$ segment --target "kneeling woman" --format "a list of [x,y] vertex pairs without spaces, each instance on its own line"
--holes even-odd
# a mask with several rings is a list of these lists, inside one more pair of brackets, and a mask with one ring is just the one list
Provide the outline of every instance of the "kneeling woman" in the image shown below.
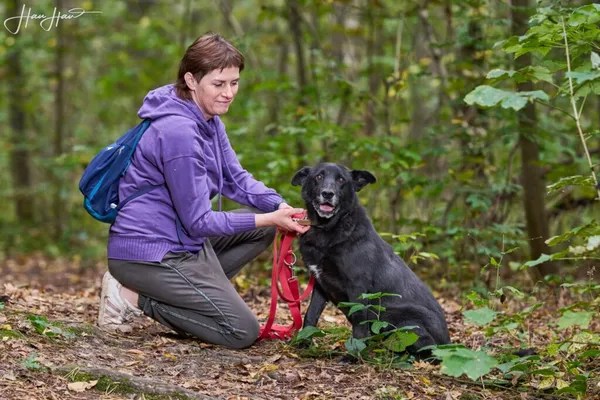
[[[273,240],[275,228],[303,233],[309,228],[292,221],[292,215],[304,211],[288,206],[280,195],[252,177],[240,164],[230,144],[223,124],[218,116],[227,112],[237,93],[240,74],[244,67],[244,57],[233,45],[217,34],[209,33],[196,40],[187,50],[181,62],[176,83],[156,89],[148,93],[138,114],[141,119],[151,119],[151,124],[139,142],[126,175],[120,180],[119,197],[124,199],[146,185],[162,185],[157,189],[140,196],[125,205],[110,229],[108,245],[108,269],[103,280],[98,324],[100,328],[127,331],[131,317],[144,314],[180,333],[194,336],[206,342],[237,348],[249,347],[259,335],[259,323],[229,281],[248,262],[265,250]],[[221,212],[221,195],[248,207],[234,212]],[[211,199],[218,195],[219,212],[211,210]]]

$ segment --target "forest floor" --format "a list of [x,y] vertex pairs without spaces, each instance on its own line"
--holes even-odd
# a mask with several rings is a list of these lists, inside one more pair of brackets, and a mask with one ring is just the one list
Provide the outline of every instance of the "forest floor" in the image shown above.
[[[308,356],[297,349],[279,341],[262,341],[247,349],[237,351],[178,337],[174,333],[145,317],[136,321],[133,332],[128,334],[105,333],[94,326],[98,310],[101,277],[105,270],[104,264],[82,268],[77,261],[48,261],[41,256],[0,261],[0,296],[4,296],[4,306],[0,311],[0,399],[270,399],[491,399],[537,399],[538,395],[512,389],[497,390],[463,378],[452,378],[439,373],[439,366],[417,361],[410,369],[396,369],[363,363],[343,364],[338,361],[344,347],[343,340],[332,344],[332,353]],[[447,315],[452,340],[476,349],[486,341],[481,331],[463,322],[459,298],[436,293]],[[261,322],[268,316],[270,289],[266,284],[257,290],[258,283],[241,283],[240,291]],[[321,320],[323,326],[348,326],[343,315],[332,307],[328,307]],[[286,323],[287,308],[281,307],[277,323]]]

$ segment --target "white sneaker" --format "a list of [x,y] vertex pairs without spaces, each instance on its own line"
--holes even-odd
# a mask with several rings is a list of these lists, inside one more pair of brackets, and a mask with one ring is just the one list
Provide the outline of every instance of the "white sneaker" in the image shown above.
[[121,297],[120,292],[122,285],[107,271],[104,275],[102,283],[102,288],[99,313],[98,318],[98,326],[103,329],[123,332],[127,333],[132,331],[132,327],[128,323],[136,316],[142,316],[143,312],[139,309],[133,306],[127,301]]

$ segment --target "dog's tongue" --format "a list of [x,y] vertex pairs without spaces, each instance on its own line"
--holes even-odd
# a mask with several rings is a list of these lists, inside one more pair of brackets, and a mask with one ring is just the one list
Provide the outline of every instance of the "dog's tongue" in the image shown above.
[[320,208],[321,211],[330,212],[334,210],[334,207],[330,205],[326,204],[322,204],[321,203]]

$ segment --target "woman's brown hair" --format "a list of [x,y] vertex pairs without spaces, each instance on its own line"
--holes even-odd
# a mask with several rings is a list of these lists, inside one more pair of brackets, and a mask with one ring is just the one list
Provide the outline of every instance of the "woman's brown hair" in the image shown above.
[[198,81],[205,75],[216,69],[221,69],[232,67],[238,67],[240,72],[244,69],[244,58],[240,51],[228,41],[217,33],[209,32],[195,40],[193,44],[189,46],[180,63],[178,75],[175,87],[177,95],[182,99],[191,100],[192,98],[184,77],[187,72],[191,72]]

